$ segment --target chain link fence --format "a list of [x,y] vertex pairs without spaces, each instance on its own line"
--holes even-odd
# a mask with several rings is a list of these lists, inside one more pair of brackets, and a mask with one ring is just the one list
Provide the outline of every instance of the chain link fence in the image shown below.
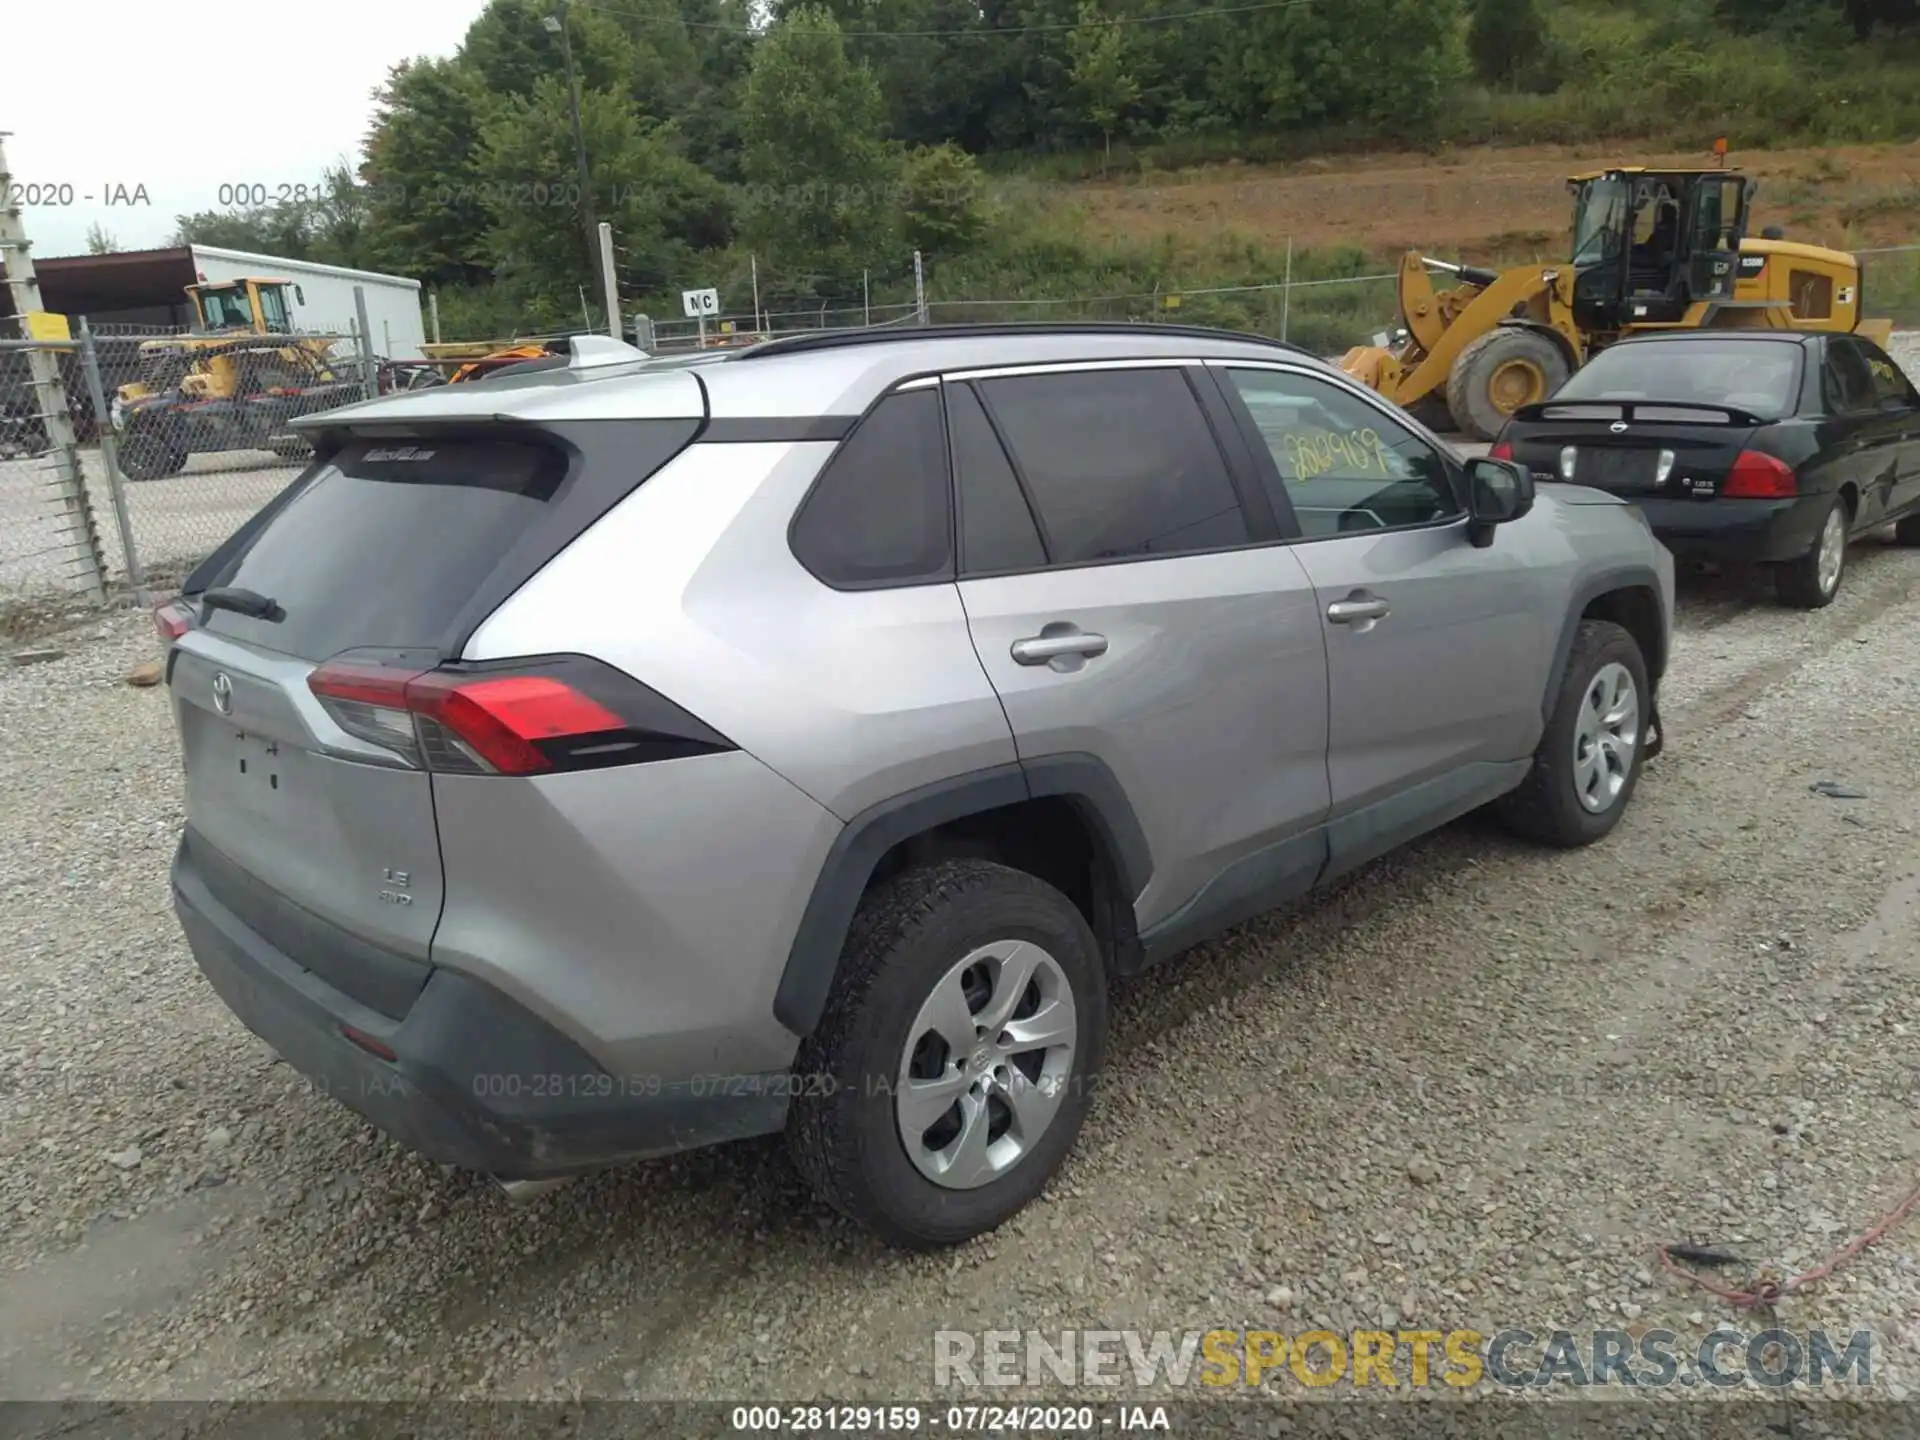
[[[170,587],[296,476],[311,452],[290,427],[294,419],[392,389],[443,381],[446,366],[381,365],[352,333],[208,336],[128,325],[82,328],[74,341],[0,339],[0,635],[19,635],[53,618]],[[751,307],[751,294],[725,290],[728,310],[705,321],[706,344],[731,346],[794,333],[917,325],[1033,321],[1178,322],[1269,334],[1331,356],[1397,325],[1396,277],[1388,273],[1292,280],[1269,284],[1037,298],[944,298],[932,267],[924,303],[845,301]],[[1861,251],[1868,309],[1897,323],[1893,354],[1913,372],[1920,366],[1920,245]],[[648,321],[639,337],[645,348],[668,353],[700,344],[698,321]]]
[[71,611],[169,588],[296,476],[312,453],[290,426],[295,419],[363,399],[381,390],[387,374],[350,335],[208,335],[122,328],[99,335],[84,327],[74,340],[0,340],[0,634],[20,634]]

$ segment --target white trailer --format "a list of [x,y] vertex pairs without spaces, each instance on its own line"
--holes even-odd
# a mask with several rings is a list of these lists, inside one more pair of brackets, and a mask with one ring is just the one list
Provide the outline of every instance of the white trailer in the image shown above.
[[189,247],[198,280],[216,282],[245,278],[278,279],[290,282],[289,305],[296,330],[347,335],[355,325],[355,287],[364,292],[372,350],[383,360],[421,360],[425,338],[419,282],[405,277],[194,244]]

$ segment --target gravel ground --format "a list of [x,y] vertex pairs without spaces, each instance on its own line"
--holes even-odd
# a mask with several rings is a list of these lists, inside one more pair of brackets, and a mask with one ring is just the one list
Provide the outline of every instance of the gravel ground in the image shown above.
[[[1654,1245],[1693,1237],[1799,1270],[1871,1221],[1912,1183],[1920,1146],[1920,801],[1920,553],[1862,547],[1839,603],[1810,616],[1774,608],[1760,585],[1690,584],[1662,707],[1671,738],[1615,837],[1588,852],[1544,854],[1471,818],[1368,869],[1319,901],[1257,921],[1122,988],[1108,1078],[1078,1151],[1047,1197],[995,1235],[938,1257],[891,1254],[808,1198],[771,1141],[608,1173],[512,1208],[483,1181],[417,1161],[303,1084],[231,1018],[194,971],[167,904],[166,864],[183,815],[165,694],[121,683],[154,643],[132,616],[65,636],[66,658],[0,674],[0,821],[14,840],[0,856],[0,1397],[927,1398],[935,1328],[1145,1329],[1664,1325],[1695,1338],[1732,1312],[1656,1271]],[[1779,1309],[1785,1326],[1874,1329],[1877,1393],[1920,1387],[1919,1221]],[[1864,792],[1850,801],[1810,792],[1824,778]]]

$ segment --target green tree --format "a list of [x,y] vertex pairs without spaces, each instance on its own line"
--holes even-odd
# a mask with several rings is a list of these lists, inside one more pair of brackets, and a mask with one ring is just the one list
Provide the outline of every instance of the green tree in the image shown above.
[[1094,0],[1082,0],[1076,26],[1068,38],[1070,61],[1069,84],[1086,121],[1102,135],[1104,152],[1110,160],[1112,132],[1139,97],[1140,87],[1129,67],[1124,35],[1120,26],[1104,21]]
[[367,185],[369,249],[379,268],[392,269],[435,284],[476,283],[486,278],[486,237],[491,222],[478,181],[476,145],[491,100],[481,81],[461,57],[403,62],[394,68],[387,85],[376,96],[376,114],[361,173]]
[[1537,0],[1473,0],[1466,43],[1477,76],[1488,85],[1512,87],[1540,64],[1547,51],[1548,31]]
[[87,252],[92,255],[103,255],[117,252],[121,248],[119,240],[113,235],[99,221],[89,225],[86,236]]
[[[521,293],[572,301],[582,285],[597,304],[597,257],[585,234],[574,173],[571,115],[564,81],[550,78],[538,82],[530,96],[509,98],[488,120],[480,137],[476,169],[489,218],[485,250],[494,275]],[[581,96],[581,130],[598,174],[612,178],[594,184],[593,211],[614,228],[617,276],[634,293],[661,290],[686,274],[693,251],[724,245],[730,237],[723,187],[679,153],[674,128],[643,121],[623,95],[589,90]],[[552,175],[557,182],[527,178]]]
[[983,241],[990,222],[985,177],[975,159],[952,144],[918,148],[908,152],[901,170],[901,216],[905,245],[932,255],[950,257],[974,248]]
[[743,175],[747,186],[740,213],[742,233],[761,255],[769,257],[795,293],[828,293],[847,286],[880,257],[890,237],[900,164],[898,154],[882,137],[883,101],[872,73],[849,58],[839,26],[827,11],[806,5],[777,22],[757,44],[742,101]]

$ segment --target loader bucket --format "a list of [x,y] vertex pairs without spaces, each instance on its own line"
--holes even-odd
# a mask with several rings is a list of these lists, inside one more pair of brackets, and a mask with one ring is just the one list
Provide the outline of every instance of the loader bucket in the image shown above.
[[1339,361],[1339,368],[1352,379],[1375,390],[1381,389],[1382,371],[1384,365],[1392,358],[1390,350],[1377,346],[1360,346],[1348,350]]

